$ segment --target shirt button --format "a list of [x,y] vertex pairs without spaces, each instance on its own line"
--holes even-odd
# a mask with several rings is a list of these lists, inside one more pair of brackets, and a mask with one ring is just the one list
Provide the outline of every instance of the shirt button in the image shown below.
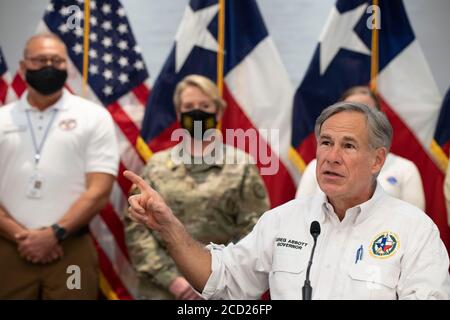
[[41,114],[39,117],[40,120],[43,120],[43,116]]
[[332,268],[331,267],[331,264],[327,264],[326,267],[328,269]]
[[39,125],[38,130],[42,130],[42,126],[40,126]]

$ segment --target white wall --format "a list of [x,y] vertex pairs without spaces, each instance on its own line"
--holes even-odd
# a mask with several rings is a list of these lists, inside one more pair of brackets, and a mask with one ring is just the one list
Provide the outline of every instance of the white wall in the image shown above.
[[[257,0],[268,28],[277,46],[294,85],[298,86],[309,63],[321,29],[335,0]],[[145,61],[151,74],[150,82],[154,81],[173,44],[173,39],[186,4],[189,0],[122,0],[139,45],[142,47]],[[428,60],[434,76],[442,93],[449,89],[450,82],[450,0],[404,0],[411,21],[416,34]],[[48,0],[0,0],[0,44],[6,57],[10,70],[14,70],[21,56],[23,44],[28,37],[33,34],[38,22],[41,18],[48,3]]]

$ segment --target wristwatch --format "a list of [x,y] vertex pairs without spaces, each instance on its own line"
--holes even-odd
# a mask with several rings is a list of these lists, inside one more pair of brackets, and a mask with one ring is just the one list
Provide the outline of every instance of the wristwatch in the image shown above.
[[56,238],[57,238],[58,242],[61,242],[67,238],[69,234],[68,234],[67,230],[63,228],[57,224],[56,223],[51,226],[51,227],[54,233]]

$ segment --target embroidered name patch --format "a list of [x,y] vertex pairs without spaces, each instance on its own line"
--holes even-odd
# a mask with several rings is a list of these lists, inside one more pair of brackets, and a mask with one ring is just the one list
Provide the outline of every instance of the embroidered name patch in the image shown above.
[[276,238],[275,242],[277,247],[284,247],[296,249],[300,250],[307,246],[308,243],[291,239],[284,238],[278,237],[280,238]]

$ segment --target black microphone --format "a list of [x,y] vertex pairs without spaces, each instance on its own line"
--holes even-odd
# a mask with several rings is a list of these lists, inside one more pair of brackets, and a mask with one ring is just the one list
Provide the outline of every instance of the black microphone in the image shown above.
[[310,232],[314,240],[314,244],[312,250],[306,273],[306,277],[303,288],[302,289],[303,300],[311,300],[312,296],[312,288],[310,284],[309,276],[311,267],[312,265],[313,257],[317,241],[317,239],[320,234],[321,230],[320,225],[318,221],[313,221],[311,224],[310,228]]

